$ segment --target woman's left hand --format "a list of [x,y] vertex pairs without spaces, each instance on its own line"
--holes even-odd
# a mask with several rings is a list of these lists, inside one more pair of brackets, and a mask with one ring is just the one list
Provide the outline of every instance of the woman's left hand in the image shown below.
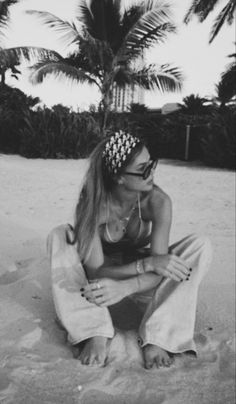
[[127,296],[126,289],[125,284],[124,286],[124,281],[120,281],[114,280],[107,278],[100,278],[102,279],[90,281],[90,283],[80,290],[81,294],[85,298],[90,302],[103,307],[112,305],[120,301]]

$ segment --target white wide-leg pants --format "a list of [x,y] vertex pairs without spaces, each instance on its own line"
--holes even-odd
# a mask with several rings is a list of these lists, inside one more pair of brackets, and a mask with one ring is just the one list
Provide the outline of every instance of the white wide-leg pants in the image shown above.
[[[131,298],[144,309],[144,315],[139,330],[141,345],[152,344],[157,345],[170,352],[178,353],[190,350],[197,352],[193,338],[199,284],[209,268],[212,255],[211,243],[207,238],[191,235],[169,247],[171,252],[183,258],[193,270],[189,281],[178,282],[165,278],[160,283],[155,290],[140,294],[135,294]],[[80,289],[88,283],[87,278],[75,246],[66,243],[66,231],[68,231],[68,225],[62,225],[52,230],[47,239],[47,247],[50,258],[52,281],[52,290],[55,307],[58,318],[68,333],[69,340],[73,345],[95,336],[103,336],[109,338],[114,337],[114,329],[108,308],[100,307],[88,301],[81,296]]]

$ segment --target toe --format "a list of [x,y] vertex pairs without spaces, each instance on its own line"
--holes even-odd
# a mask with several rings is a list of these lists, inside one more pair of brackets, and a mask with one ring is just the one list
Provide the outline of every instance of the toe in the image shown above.
[[151,369],[153,366],[153,362],[151,361],[146,361],[145,364],[145,368],[147,369]]

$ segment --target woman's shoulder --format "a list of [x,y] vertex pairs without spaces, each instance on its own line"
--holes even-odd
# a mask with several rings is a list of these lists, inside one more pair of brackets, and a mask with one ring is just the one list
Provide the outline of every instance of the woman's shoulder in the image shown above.
[[145,200],[146,209],[149,213],[151,215],[152,219],[158,216],[160,216],[160,214],[167,214],[171,212],[172,206],[172,202],[170,196],[163,190],[158,186],[154,185],[153,189],[146,195]]

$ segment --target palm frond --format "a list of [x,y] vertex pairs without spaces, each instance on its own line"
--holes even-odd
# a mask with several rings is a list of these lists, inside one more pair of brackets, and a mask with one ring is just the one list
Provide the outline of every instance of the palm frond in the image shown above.
[[17,0],[4,0],[0,2],[0,21],[4,20],[9,18],[9,10],[10,6],[11,6],[17,3],[19,1]]
[[26,13],[30,15],[34,15],[39,18],[40,21],[50,28],[54,29],[59,35],[59,38],[65,46],[68,46],[77,41],[78,41],[79,33],[76,28],[74,24],[67,21],[65,21],[54,15],[48,12],[39,11],[31,10],[27,10]]
[[5,39],[6,38],[5,31],[7,29],[9,21],[9,16],[10,12],[9,11],[11,6],[18,2],[18,0],[2,0],[4,1],[0,1],[0,42],[3,42]]
[[0,49],[0,65],[4,67],[5,68],[9,68],[14,65],[18,65],[23,61],[25,60],[30,61],[34,59],[41,59],[59,60],[62,58],[57,52],[49,50],[44,48],[32,47],[14,47],[16,48],[12,48]]
[[231,1],[229,1],[217,16],[211,29],[209,41],[209,43],[211,43],[217,35],[222,27],[227,20],[230,25],[233,21],[233,15],[235,11],[236,7],[236,3],[235,0]]
[[189,22],[195,14],[196,15],[202,23],[207,17],[208,17],[209,13],[213,11],[219,0],[193,0],[193,1],[184,18],[184,23],[189,23]]
[[132,28],[128,33],[125,39],[125,44],[127,49],[131,49],[132,53],[134,50],[139,51],[145,48],[149,48],[151,46],[155,43],[162,42],[165,40],[168,33],[175,32],[175,26],[171,23],[171,19],[170,6],[162,1],[156,1],[148,0],[147,2],[143,3],[141,15]]
[[91,0],[89,5],[86,0],[81,0],[79,4],[80,20],[90,35],[97,39],[102,41],[106,41],[112,46],[116,42],[116,38],[119,37],[120,29],[121,7],[121,0]]
[[99,86],[95,78],[93,78],[88,74],[84,71],[68,64],[63,60],[55,62],[51,61],[45,61],[37,63],[30,68],[32,72],[30,76],[30,80],[32,84],[37,84],[42,83],[45,77],[52,74],[59,79],[63,76],[65,76],[71,80],[78,83],[82,83],[86,82],[89,84],[95,84]]
[[182,87],[183,77],[181,72],[178,68],[174,67],[170,67],[169,65],[163,65],[158,68],[156,65],[152,64],[140,70],[134,70],[130,75],[130,80],[135,84],[148,90],[157,89],[161,92],[170,91],[180,91]]

